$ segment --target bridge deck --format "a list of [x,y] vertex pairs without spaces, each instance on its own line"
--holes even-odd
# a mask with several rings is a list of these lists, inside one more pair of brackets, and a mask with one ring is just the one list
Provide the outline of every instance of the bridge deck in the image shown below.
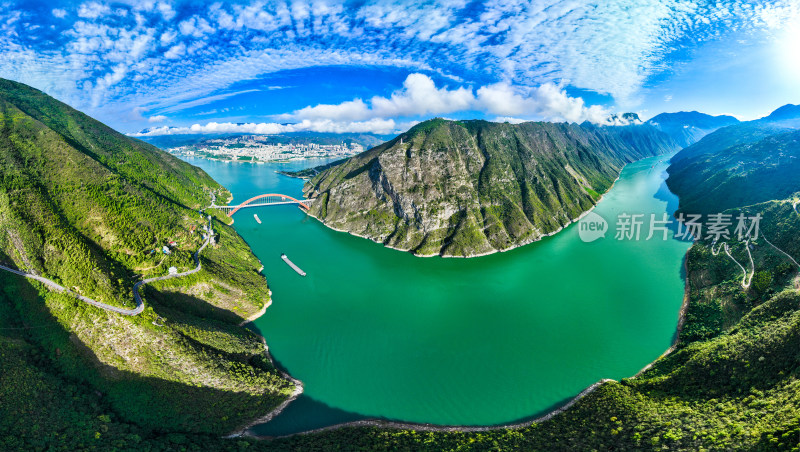
[[[287,195],[270,193],[257,196],[249,199],[238,205],[232,206],[218,206],[212,203],[211,208],[216,208],[225,211],[230,218],[240,209],[250,207],[257,207],[277,205],[288,204],[296,204],[305,210],[308,210],[308,204],[313,200],[299,200]],[[263,201],[256,203],[259,200]]]

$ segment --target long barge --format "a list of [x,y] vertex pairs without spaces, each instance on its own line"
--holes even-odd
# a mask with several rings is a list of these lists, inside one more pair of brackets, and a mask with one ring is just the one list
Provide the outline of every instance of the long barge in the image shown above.
[[281,254],[281,259],[301,276],[306,276],[306,272],[305,272],[290,260],[285,254]]

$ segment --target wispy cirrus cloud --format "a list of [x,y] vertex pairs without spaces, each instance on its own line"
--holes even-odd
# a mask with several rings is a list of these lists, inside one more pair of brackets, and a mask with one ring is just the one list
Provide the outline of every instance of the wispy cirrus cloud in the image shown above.
[[179,103],[160,109],[161,113],[173,112],[208,104],[217,101],[249,93],[259,92],[261,90],[255,89],[249,89],[247,90],[243,90],[214,95]]
[[[797,2],[768,0],[718,2],[670,0],[625,0],[601,3],[569,0],[442,1],[434,5],[417,0],[357,4],[322,0],[287,2],[256,1],[238,4],[155,1],[116,3],[92,0],[53,9],[44,15],[31,3],[18,0],[0,6],[0,76],[28,83],[103,119],[121,118],[135,108],[144,106],[156,113],[171,106],[221,94],[238,82],[284,70],[323,65],[376,65],[443,74],[481,88],[470,94],[483,102],[472,99],[463,91],[448,94],[449,110],[466,101],[485,109],[486,114],[504,111],[536,111],[545,116],[557,110],[565,118],[579,116],[565,113],[590,108],[578,101],[552,95],[553,87],[569,86],[611,96],[617,103],[633,105],[650,78],[670,68],[668,56],[683,48],[733,30],[775,30],[798,17]],[[380,116],[392,109],[401,114],[410,107],[425,107],[424,102],[388,97],[385,101],[368,101],[367,111]],[[525,101],[507,95],[508,105],[492,103],[500,89],[511,90]],[[539,99],[535,107],[530,99]]]

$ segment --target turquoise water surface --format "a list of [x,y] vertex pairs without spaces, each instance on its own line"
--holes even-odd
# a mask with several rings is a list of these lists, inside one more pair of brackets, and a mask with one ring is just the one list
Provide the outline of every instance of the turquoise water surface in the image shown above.
[[[594,211],[608,221],[611,230],[605,237],[587,244],[579,239],[577,224],[541,241],[509,252],[471,259],[418,258],[345,233],[332,231],[293,206],[265,207],[240,210],[235,216],[235,226],[264,264],[264,273],[273,292],[273,304],[256,323],[277,362],[305,386],[305,394],[272,422],[255,428],[258,434],[279,435],[366,417],[451,425],[492,425],[529,418],[559,406],[599,379],[629,377],[664,352],[673,342],[684,289],[681,263],[690,243],[658,237],[645,241],[650,214],[673,213],[678,201],[664,186],[667,158],[657,157],[629,164]],[[234,194],[234,204],[261,193],[276,192],[299,196],[304,182],[275,174],[276,169],[298,169],[324,161],[259,165],[186,159],[205,170]],[[641,240],[614,240],[614,226],[620,213],[646,214]],[[284,252],[308,274],[301,278],[279,258]],[[263,223],[257,224],[252,214],[257,213]]]

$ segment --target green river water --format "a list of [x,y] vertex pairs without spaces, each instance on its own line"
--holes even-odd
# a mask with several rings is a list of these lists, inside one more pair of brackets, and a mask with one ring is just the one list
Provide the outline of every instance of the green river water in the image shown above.
[[[682,264],[689,243],[660,237],[645,241],[650,214],[673,213],[678,201],[664,185],[667,157],[657,157],[629,164],[594,211],[606,219],[611,229],[606,237],[587,244],[580,240],[576,223],[554,236],[511,251],[472,259],[418,258],[345,233],[334,232],[293,206],[264,207],[240,210],[235,216],[235,226],[265,266],[263,271],[273,292],[273,304],[256,323],[278,364],[305,385],[305,393],[273,421],[253,429],[260,435],[281,435],[367,417],[448,425],[494,425],[535,417],[561,405],[599,379],[630,377],[666,350],[674,339],[684,288]],[[186,159],[205,170],[234,194],[233,205],[257,194],[275,192],[299,196],[303,181],[278,175],[275,171],[313,166],[324,161],[258,165]],[[641,240],[615,240],[614,231],[618,213],[647,214]],[[309,275],[301,278],[279,258],[284,252]],[[263,224],[256,223],[252,214],[258,214]]]

